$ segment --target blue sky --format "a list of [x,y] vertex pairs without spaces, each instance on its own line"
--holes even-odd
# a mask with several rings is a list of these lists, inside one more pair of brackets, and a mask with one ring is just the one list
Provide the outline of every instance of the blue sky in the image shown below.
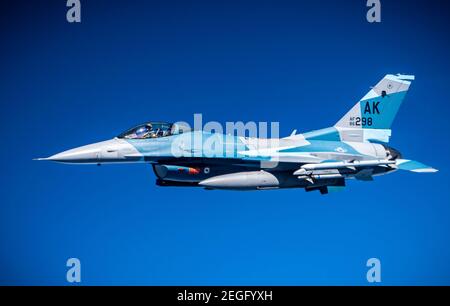
[[[450,197],[448,191],[449,152],[448,133],[450,128],[448,95],[450,60],[448,56],[450,4],[437,1],[382,1],[382,23],[370,25],[365,18],[367,9],[364,1],[82,1],[82,24],[67,24],[65,1],[19,1],[2,3],[0,23],[1,53],[0,95],[2,139],[0,189],[0,284],[66,284],[66,259],[78,257],[82,265],[82,285],[366,285],[366,260],[376,256],[382,263],[382,285],[450,285]],[[427,175],[398,172],[370,183],[350,181],[344,192],[323,196],[298,190],[259,192],[232,192],[157,188],[150,165],[75,166],[38,162],[31,160],[78,146],[111,138],[133,125],[150,120],[191,121],[194,113],[202,113],[205,121],[279,121],[282,137],[295,129],[303,132],[332,125],[387,73],[415,74],[416,78],[394,123],[391,144],[409,158],[418,160],[441,170],[437,174]]]

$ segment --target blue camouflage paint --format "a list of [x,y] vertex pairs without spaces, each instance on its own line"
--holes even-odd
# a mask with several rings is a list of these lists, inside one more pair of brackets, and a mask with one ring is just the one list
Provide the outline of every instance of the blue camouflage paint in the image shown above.
[[339,141],[341,140],[340,135],[336,128],[332,127],[327,128],[308,132],[304,134],[305,139],[310,140],[314,140],[335,141]]
[[[214,133],[214,134],[198,131],[161,138],[139,140],[129,139],[126,141],[134,146],[145,158],[158,157],[196,157],[203,158],[207,157],[222,158],[240,158],[244,160],[269,160],[271,156],[253,156],[249,157],[241,154],[238,152],[244,152],[250,149],[241,141],[239,137]],[[308,140],[310,144],[292,148],[279,150],[278,153],[303,153],[326,152],[357,155],[362,155],[356,150],[345,142],[337,141],[313,140]],[[212,148],[208,143],[212,142],[216,143]]]
[[149,158],[154,157],[192,157],[205,158],[209,157],[220,158],[241,158],[245,157],[237,152],[249,150],[239,137],[217,133],[212,133],[201,131],[196,131],[167,137],[143,139],[126,139],[126,141],[132,145],[144,156]]
[[417,161],[410,160],[410,161],[405,162],[398,165],[398,168],[402,170],[406,170],[410,171],[429,168],[430,167]]
[[312,140],[309,145],[307,145],[286,149],[280,150],[277,152],[284,153],[294,153],[317,152],[332,152],[352,154],[357,155],[362,155],[352,147],[347,144],[343,142],[336,141],[332,141]]
[[[407,91],[395,93],[385,96],[384,98],[380,96],[370,99],[365,100],[360,102],[361,112],[361,117],[367,123],[361,125],[362,128],[381,129],[390,129],[390,128],[401,105],[406,95]],[[372,120],[372,124],[368,124],[369,120]]]

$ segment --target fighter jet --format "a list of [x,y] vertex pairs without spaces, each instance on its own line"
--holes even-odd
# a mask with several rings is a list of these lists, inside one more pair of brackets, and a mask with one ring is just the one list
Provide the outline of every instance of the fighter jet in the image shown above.
[[45,158],[38,159],[66,163],[82,164],[131,163],[139,162],[151,164],[156,177],[157,186],[200,187],[207,189],[242,190],[260,190],[294,188],[303,188],[307,191],[318,191],[322,194],[342,189],[348,179],[371,181],[374,177],[402,170],[420,173],[429,173],[438,171],[417,161],[404,159],[399,151],[388,146],[391,135],[391,126],[415,76],[410,75],[387,75],[344,115],[334,126],[301,134],[294,132],[288,138],[264,139],[207,132],[200,130],[191,130],[188,125],[180,123],[150,122],[131,128],[113,139],[76,148]]

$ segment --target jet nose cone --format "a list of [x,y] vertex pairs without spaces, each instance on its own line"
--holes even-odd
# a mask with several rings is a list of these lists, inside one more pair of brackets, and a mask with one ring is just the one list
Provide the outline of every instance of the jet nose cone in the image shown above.
[[43,160],[46,160],[58,162],[75,163],[93,163],[97,162],[100,149],[95,147],[87,146],[76,148],[69,150],[65,151],[51,156]]
[[43,159],[37,159],[40,160],[45,160],[57,162],[68,163],[98,163],[102,149],[106,145],[111,143],[111,141],[105,141],[103,142],[95,143],[79,147],[65,151]]
[[137,155],[139,152],[135,148],[125,141],[117,139],[112,139],[110,140],[104,141],[83,146],[62,152],[46,158],[39,158],[35,160],[44,160],[65,163],[74,163],[95,164],[111,162],[117,162],[124,161],[127,156],[132,156],[135,160],[141,157]]

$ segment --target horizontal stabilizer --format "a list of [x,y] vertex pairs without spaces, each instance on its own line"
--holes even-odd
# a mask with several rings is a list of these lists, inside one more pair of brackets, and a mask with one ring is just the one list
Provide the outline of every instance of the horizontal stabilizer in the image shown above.
[[401,159],[397,159],[396,162],[397,167],[401,170],[405,170],[418,173],[431,173],[438,172],[438,170],[428,166],[416,161],[410,160]]

